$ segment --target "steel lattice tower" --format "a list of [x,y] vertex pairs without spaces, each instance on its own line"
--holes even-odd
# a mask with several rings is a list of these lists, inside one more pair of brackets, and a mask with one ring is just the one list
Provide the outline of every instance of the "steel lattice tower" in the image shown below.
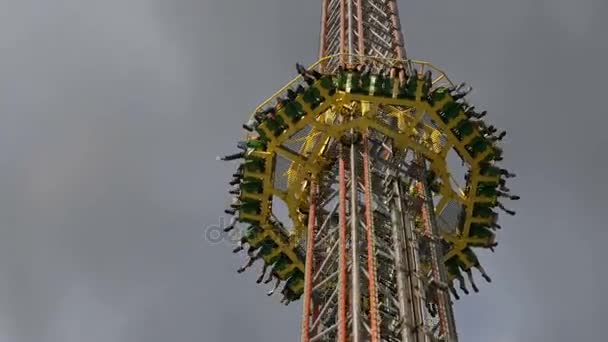
[[[425,308],[426,284],[421,280],[418,248],[420,237],[414,233],[413,207],[405,194],[413,178],[403,173],[402,165],[391,162],[405,156],[387,146],[370,150],[367,141],[362,144],[342,145],[339,152],[337,172],[332,176],[339,186],[332,193],[322,197],[338,196],[338,201],[311,202],[307,242],[311,240],[306,249],[307,263],[303,310],[302,341],[309,342],[311,338],[327,334],[328,340],[348,341],[432,341],[433,336],[442,336],[447,341],[457,341],[451,301],[447,289],[447,280],[441,258],[440,247],[428,240],[428,256],[432,259],[433,279],[443,290],[437,292],[439,310],[438,320],[433,327]],[[396,0],[323,0],[320,47],[320,57],[340,55],[325,67],[331,70],[338,66],[356,62],[357,55],[402,60],[407,59]],[[435,234],[432,202],[424,201],[416,210],[424,211],[429,221],[428,233],[431,237]],[[337,286],[324,287],[323,284],[337,278]],[[397,155],[390,158],[381,157],[382,152]],[[323,192],[332,192],[325,183]],[[334,212],[338,212],[337,219],[331,220]],[[367,303],[362,310],[362,298]],[[430,333],[434,328],[438,333]],[[339,261],[332,264],[331,259]]]
[[[239,273],[262,258],[264,266],[258,282],[271,270],[265,282],[276,279],[275,289],[284,281],[282,292],[285,303],[302,299],[301,341],[347,341],[456,342],[457,338],[451,298],[460,298],[453,284],[457,280],[463,292],[468,293],[461,271],[466,273],[473,289],[477,291],[471,270],[475,267],[490,282],[472,249],[496,247],[494,230],[498,228],[495,206],[509,212],[497,201],[498,197],[519,198],[506,194],[505,179],[514,176],[495,164],[503,158],[496,129],[480,120],[486,113],[476,113],[464,98],[469,91],[463,85],[455,86],[444,73],[429,63],[407,59],[396,0],[322,0],[320,60],[307,69],[299,67],[300,75],[256,108],[245,128],[248,132],[245,140],[239,145],[243,152],[223,159],[245,159],[234,175],[232,194],[237,195],[227,213],[235,215],[226,231],[232,230],[237,223],[246,224],[235,252],[242,251],[247,243],[249,260]],[[465,185],[461,186],[452,176],[446,157],[454,151],[466,169]],[[278,219],[282,211],[287,211],[288,219]]]

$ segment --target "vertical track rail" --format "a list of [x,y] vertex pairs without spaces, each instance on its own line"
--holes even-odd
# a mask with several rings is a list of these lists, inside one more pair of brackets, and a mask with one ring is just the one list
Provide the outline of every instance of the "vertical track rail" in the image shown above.
[[[448,341],[453,342],[457,341],[457,335],[454,321],[454,317],[449,295],[444,285],[443,288],[438,290],[438,304],[441,323],[440,324],[442,331],[441,331]],[[435,219],[432,193],[428,184],[424,184],[420,187],[423,192],[425,203],[423,207],[423,215],[428,234],[432,237],[439,236],[438,226]],[[447,273],[443,264],[441,246],[433,240],[431,244],[431,255],[433,259],[433,270],[435,279],[441,284],[447,285]]]
[[313,270],[315,241],[316,223],[316,204],[317,184],[313,181],[310,186],[310,199],[309,216],[307,236],[306,249],[305,278],[305,282],[302,325],[302,333],[301,342],[310,342],[310,330],[311,312],[310,312],[312,301],[312,290]]
[[[399,313],[403,320],[400,329],[400,337],[403,342],[413,342],[410,336],[411,321],[413,318],[409,303],[412,301],[405,296],[412,291],[408,287],[409,282],[406,282],[407,275],[404,273],[407,265],[407,259],[404,254],[405,250],[404,245],[408,241],[404,241],[402,217],[403,219],[401,204],[398,198],[392,200],[391,217],[393,247],[392,245],[395,260],[395,264],[400,266],[396,268],[397,296]],[[398,196],[399,192],[399,188],[397,182],[393,180],[393,192],[394,196]]]
[[322,0],[321,19],[320,41],[319,54],[319,58],[326,56],[327,52],[327,47],[328,41],[326,38],[328,27],[329,12],[328,11],[329,4],[329,0]]
[[[425,235],[429,238],[432,239],[431,225],[428,208],[428,201],[426,188],[425,184],[418,182],[417,185],[417,189],[424,199],[424,203],[422,207],[422,215],[424,230]],[[436,253],[434,253],[435,246],[434,242],[431,242],[431,253],[432,275],[435,282],[440,282],[441,276],[439,272],[439,261],[437,257]],[[440,331],[440,335],[446,334],[447,328],[447,317],[445,308],[443,303],[440,301],[438,304],[439,323]]]
[[352,318],[353,342],[361,342],[361,315],[360,300],[361,296],[360,287],[360,265],[359,252],[358,215],[359,211],[358,204],[358,194],[357,189],[358,185],[356,169],[356,145],[351,142],[350,149],[350,170],[351,176],[350,180],[351,190],[351,208],[350,212],[351,234],[351,276],[352,296],[351,300],[352,310]]
[[346,36],[347,36],[346,27],[347,18],[346,17],[347,13],[346,8],[346,4],[344,3],[348,0],[340,0],[340,43],[341,63],[342,65],[346,64],[345,54],[347,53],[347,49]]
[[349,57],[348,58],[348,62],[351,63],[353,62],[353,57],[354,53],[353,46],[354,42],[353,41],[353,25],[352,23],[353,19],[352,0],[344,0],[347,1],[347,20],[348,30],[347,34],[348,38],[348,42],[347,44]]
[[347,237],[346,224],[347,219],[346,214],[346,182],[344,154],[343,147],[339,158],[339,262],[339,266],[338,315],[338,342],[347,342],[347,269],[346,241]]
[[359,55],[365,55],[364,34],[365,34],[364,29],[363,20],[364,22],[363,11],[363,0],[357,0],[357,27],[358,45],[357,49]]
[[370,167],[368,143],[367,135],[364,140],[363,153],[364,190],[365,200],[365,223],[367,230],[367,258],[368,276],[369,280],[368,284],[369,288],[370,308],[370,342],[378,342],[379,338],[378,323],[376,279],[376,265],[374,255],[375,251],[374,246],[375,240],[375,236],[373,227],[371,193]]
[[405,204],[403,184],[400,182],[396,182],[397,193],[399,194],[398,199],[398,203],[402,217],[404,237],[404,244],[407,267],[408,271],[407,278],[407,283],[410,306],[410,337],[412,341],[420,342],[429,341],[428,337],[422,329],[424,325],[424,306],[421,293],[425,287],[420,280],[419,273],[419,259],[418,252],[416,248],[418,241],[417,237],[414,231],[413,214]]
[[398,10],[396,0],[389,0],[388,3],[389,13],[391,21],[391,27],[393,39],[393,45],[392,47],[395,51],[396,57],[401,60],[405,58],[406,54],[404,40],[400,22]]

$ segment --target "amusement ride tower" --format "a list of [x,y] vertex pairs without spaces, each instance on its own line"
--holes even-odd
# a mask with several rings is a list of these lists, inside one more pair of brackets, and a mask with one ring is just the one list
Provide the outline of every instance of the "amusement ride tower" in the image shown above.
[[[243,151],[221,159],[241,161],[231,183],[234,198],[227,214],[235,215],[225,231],[231,231],[238,225],[242,231],[236,252],[247,253],[248,260],[238,273],[259,262],[263,267],[257,283],[276,282],[269,295],[279,291],[283,302],[303,301],[301,342],[320,341],[396,341],[406,342],[458,341],[451,300],[460,298],[455,285],[468,294],[464,273],[476,293],[473,269],[489,281],[475,254],[475,249],[496,247],[497,207],[511,214],[497,198],[519,199],[509,194],[504,179],[514,176],[498,166],[502,153],[498,143],[505,135],[481,120],[485,112],[478,113],[466,100],[467,86],[453,84],[445,74],[429,63],[407,59],[396,0],[322,0],[320,60],[307,69],[298,65],[299,76],[258,107],[244,126],[246,138],[237,145]],[[454,179],[448,157],[452,152],[467,171],[462,185]]]

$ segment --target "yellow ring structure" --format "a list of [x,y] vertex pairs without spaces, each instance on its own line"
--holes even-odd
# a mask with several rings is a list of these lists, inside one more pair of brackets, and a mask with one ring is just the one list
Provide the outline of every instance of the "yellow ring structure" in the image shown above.
[[[490,146],[484,153],[474,158],[464,146],[482,134],[476,129],[461,141],[451,131],[461,119],[468,119],[462,111],[446,125],[438,114],[448,99],[430,105],[422,95],[422,82],[418,82],[414,100],[376,96],[372,87],[369,94],[351,94],[348,84],[345,92],[339,90],[331,96],[318,84],[314,85],[325,99],[316,109],[311,109],[302,99],[302,94],[295,100],[302,104],[306,113],[296,123],[280,109],[277,113],[288,127],[276,137],[264,122],[258,128],[265,132],[269,142],[265,151],[252,151],[251,155],[265,159],[265,173],[245,172],[244,177],[253,177],[263,181],[263,194],[245,193],[241,196],[261,201],[261,211],[259,215],[241,213],[239,218],[258,221],[263,229],[260,239],[270,238],[279,246],[278,250],[290,258],[293,264],[281,273],[287,274],[297,268],[304,273],[303,259],[295,252],[295,248],[301,240],[306,227],[305,217],[298,211],[307,207],[308,184],[328,166],[329,162],[324,154],[331,139],[338,139],[352,129],[363,133],[369,130],[375,130],[390,138],[396,148],[414,151],[429,160],[431,168],[442,182],[440,193],[441,197],[435,208],[436,214],[440,214],[450,200],[454,200],[463,206],[465,215],[464,225],[459,233],[447,234],[443,237],[452,244],[452,248],[444,257],[444,261],[457,255],[470,267],[474,266],[462,253],[464,249],[482,241],[469,237],[471,223],[489,224],[490,219],[473,218],[473,204],[488,202],[486,198],[476,196],[479,182],[499,182],[499,177],[485,177],[480,174],[479,164],[493,152],[495,146]],[[468,189],[452,189],[447,162],[448,151],[456,150],[468,167],[469,173]],[[277,198],[286,203],[293,227],[289,237],[277,230],[271,221],[273,202]],[[439,76],[432,81],[434,85],[442,83],[447,87],[453,85],[444,73],[427,62],[385,60],[369,58],[374,63],[381,62],[384,66],[407,63],[417,69],[420,77],[425,68],[433,69]],[[340,124],[335,120],[339,115],[338,110],[351,110],[356,107],[363,115]],[[397,127],[390,126],[375,117],[380,106],[398,119]],[[304,129],[309,129],[308,133],[299,139],[305,141],[297,152],[283,145]],[[298,81],[299,76],[261,105],[255,111],[267,106]],[[288,160],[290,165],[285,175],[276,174],[275,170],[278,157]],[[275,188],[276,177],[285,177],[287,183],[286,190]],[[425,113],[430,117],[435,127],[421,122]],[[316,67],[331,58],[337,58],[341,56],[331,56],[320,60],[310,68]],[[361,61],[369,57],[358,56]]]

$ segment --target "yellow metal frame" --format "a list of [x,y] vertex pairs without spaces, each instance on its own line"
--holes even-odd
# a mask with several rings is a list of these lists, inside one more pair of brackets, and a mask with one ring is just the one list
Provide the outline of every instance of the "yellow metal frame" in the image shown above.
[[[295,248],[301,240],[306,227],[304,215],[300,214],[299,209],[308,207],[307,190],[311,180],[317,177],[329,164],[324,155],[330,139],[338,139],[346,132],[352,129],[362,132],[375,130],[392,139],[396,148],[418,152],[430,161],[431,167],[442,181],[440,192],[441,197],[434,211],[439,214],[451,200],[456,200],[465,207],[465,222],[461,232],[444,236],[453,246],[444,257],[444,261],[458,255],[469,267],[473,266],[461,252],[480,240],[468,237],[471,223],[490,223],[483,219],[473,218],[473,207],[476,202],[486,202],[487,199],[476,197],[479,182],[498,182],[498,177],[484,177],[479,174],[479,163],[491,153],[492,149],[474,159],[465,147],[474,137],[481,135],[477,129],[464,141],[459,141],[451,130],[459,121],[467,118],[462,111],[447,125],[438,115],[447,99],[432,106],[422,98],[422,82],[418,82],[418,86],[414,100],[355,94],[339,90],[332,97],[318,84],[314,85],[325,99],[314,111],[300,97],[296,100],[304,105],[305,115],[294,123],[281,109],[277,113],[288,127],[277,137],[263,122],[259,127],[269,139],[266,151],[254,151],[252,155],[265,159],[265,173],[245,172],[244,176],[260,179],[263,183],[263,194],[242,194],[262,202],[260,215],[241,214],[240,218],[259,221],[263,229],[262,238],[271,238],[279,247],[280,251],[290,258],[293,264],[281,273],[287,274],[297,268],[304,273],[304,262],[295,252]],[[450,181],[451,177],[447,164],[447,154],[452,149],[456,150],[468,166],[470,179],[468,189],[453,189]],[[270,222],[273,198],[280,199],[286,203],[293,227],[288,239]],[[361,59],[390,66],[398,64],[409,63],[417,68],[420,76],[426,67],[432,69],[439,75],[432,83],[445,82],[448,86],[452,84],[444,73],[429,63],[418,61],[403,61],[357,56]],[[338,115],[337,110],[359,105],[363,116],[339,124],[335,119]],[[300,138],[305,141],[299,151],[293,151],[282,146],[293,136],[308,126],[312,127],[307,136]],[[399,119],[398,128],[391,127],[376,119],[377,109],[381,106]],[[256,112],[269,105],[275,99],[299,81],[299,76],[256,108]],[[292,163],[285,174],[275,175],[276,156],[288,159]],[[274,187],[275,177],[287,177],[287,191],[282,191]],[[438,128],[421,123],[424,112],[430,116]],[[310,67],[314,68],[329,59],[341,57],[336,55],[323,58]],[[444,145],[441,140],[442,135],[448,142]],[[422,127],[422,137],[416,127]]]

